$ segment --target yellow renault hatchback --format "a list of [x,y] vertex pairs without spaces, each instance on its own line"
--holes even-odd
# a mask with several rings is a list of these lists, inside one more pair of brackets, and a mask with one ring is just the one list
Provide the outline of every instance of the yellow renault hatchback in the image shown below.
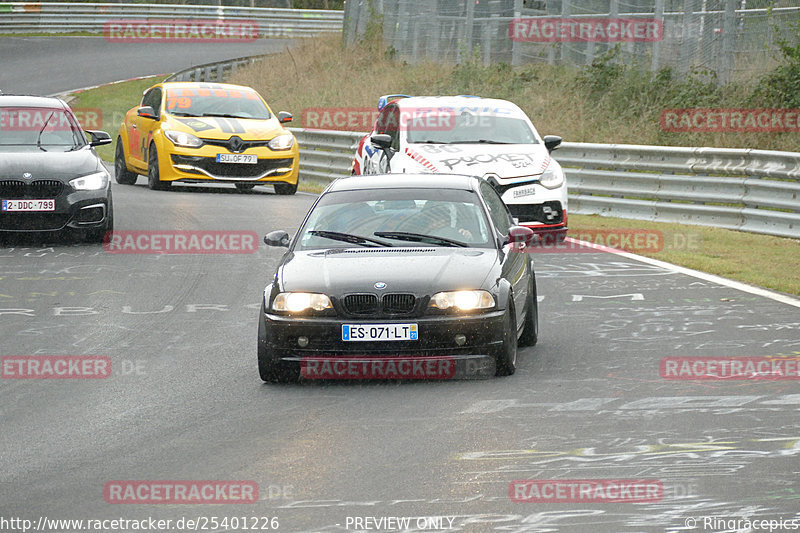
[[276,194],[293,195],[297,189],[299,170],[298,146],[295,137],[282,125],[292,120],[292,114],[281,112],[275,115],[261,96],[250,87],[227,84],[192,82],[166,82],[155,85],[144,92],[141,103],[127,112],[118,134],[115,156],[116,181],[121,184],[134,184],[139,174],[146,175],[150,189],[163,190],[176,181],[206,183],[211,181],[233,183],[239,190],[248,190],[258,185],[273,185]]

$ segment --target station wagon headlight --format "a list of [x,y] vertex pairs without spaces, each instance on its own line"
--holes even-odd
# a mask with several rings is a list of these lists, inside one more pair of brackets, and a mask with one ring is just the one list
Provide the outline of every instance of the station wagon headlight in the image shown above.
[[76,190],[98,190],[103,188],[108,184],[109,178],[108,172],[103,171],[93,173],[82,177],[70,180],[70,185]]
[[307,310],[321,311],[332,308],[331,302],[328,296],[317,293],[295,292],[278,293],[273,301],[271,306],[274,311],[294,313],[300,313]]
[[180,147],[197,148],[201,147],[203,145],[203,141],[197,137],[189,133],[170,130],[163,130],[165,136],[175,145]]
[[549,189],[555,189],[561,186],[564,182],[564,173],[559,163],[551,159],[549,165],[541,175],[539,181],[541,185]]
[[483,290],[461,290],[459,291],[449,291],[436,293],[431,299],[429,303],[429,307],[445,310],[453,309],[453,308],[464,311],[469,311],[479,309],[487,309],[495,307],[495,300],[490,292]]
[[273,150],[287,150],[291,148],[294,144],[294,136],[291,134],[283,134],[277,136],[268,142],[268,146]]

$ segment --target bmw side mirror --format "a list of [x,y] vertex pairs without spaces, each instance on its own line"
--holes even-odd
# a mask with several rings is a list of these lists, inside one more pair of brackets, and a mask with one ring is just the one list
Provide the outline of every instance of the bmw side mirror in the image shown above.
[[278,113],[278,118],[279,122],[283,124],[284,123],[292,122],[293,118],[293,114],[283,111],[282,111]]
[[560,136],[550,135],[546,135],[543,140],[546,148],[548,152],[552,152],[554,150],[559,147],[562,142],[562,138]]
[[84,130],[89,134],[91,138],[90,145],[94,147],[94,146],[98,146],[105,145],[112,143],[112,138],[107,132],[98,130]]
[[505,244],[511,244],[520,245],[518,244],[530,245],[535,235],[533,230],[527,227],[519,226],[512,226],[509,230],[509,234]]
[[154,109],[149,106],[138,107],[137,112],[138,116],[153,119],[157,119],[156,113]]
[[277,230],[267,234],[264,238],[265,245],[276,247],[289,247],[290,238],[287,232],[282,230]]

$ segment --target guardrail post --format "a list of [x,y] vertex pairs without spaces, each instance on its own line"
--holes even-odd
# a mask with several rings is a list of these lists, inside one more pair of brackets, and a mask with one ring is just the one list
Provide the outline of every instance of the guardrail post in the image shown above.
[[665,36],[666,26],[664,16],[664,0],[655,0],[654,18],[661,21],[663,30],[661,40],[657,40],[652,43],[651,68],[651,72],[656,72],[660,67],[660,62],[661,44],[666,35]]
[[[522,43],[512,39],[511,66],[517,66],[521,64],[522,54]],[[523,0],[514,0],[514,15],[513,13],[514,20],[521,18],[522,14]]]
[[729,82],[732,78],[735,61],[734,55],[737,32],[736,14],[735,13],[737,0],[725,0],[725,9],[723,19],[723,39],[722,50],[723,54],[722,63],[719,75],[720,82],[724,84]]

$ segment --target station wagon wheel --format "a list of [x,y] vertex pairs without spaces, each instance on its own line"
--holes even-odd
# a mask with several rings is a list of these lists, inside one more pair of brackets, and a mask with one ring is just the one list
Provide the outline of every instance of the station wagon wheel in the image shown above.
[[128,170],[126,163],[122,138],[118,136],[115,152],[114,168],[115,170],[115,179],[118,184],[132,185],[136,183],[138,176],[137,174]]
[[496,367],[495,376],[506,376],[514,374],[516,369],[517,349],[517,330],[516,325],[515,312],[512,299],[512,295],[509,295],[509,303],[504,316],[503,325],[503,341],[500,347],[497,348],[494,356]]
[[159,168],[159,164],[157,150],[154,144],[151,144],[148,153],[148,187],[153,190],[165,190],[169,188],[172,182],[162,182],[160,179]]

